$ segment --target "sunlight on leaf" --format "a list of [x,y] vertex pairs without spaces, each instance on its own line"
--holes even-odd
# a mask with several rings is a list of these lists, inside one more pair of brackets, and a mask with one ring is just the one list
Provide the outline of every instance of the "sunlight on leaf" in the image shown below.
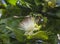
[[28,39],[36,38],[39,39],[47,40],[48,38],[48,34],[47,36],[46,32],[42,31],[38,31],[40,32],[37,32],[30,36],[28,36]]
[[0,19],[2,15],[2,9],[0,9]]
[[8,0],[6,1],[13,5],[16,5],[17,1],[18,0]]
[[2,0],[3,5],[6,7],[7,7],[7,5],[5,1],[6,0]]

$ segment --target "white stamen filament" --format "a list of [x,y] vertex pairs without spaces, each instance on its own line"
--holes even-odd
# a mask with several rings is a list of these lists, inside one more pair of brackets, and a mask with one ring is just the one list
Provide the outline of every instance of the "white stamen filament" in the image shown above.
[[35,19],[32,17],[29,17],[25,18],[20,24],[20,28],[21,26],[24,31],[25,31],[25,35],[30,35],[34,32],[32,31],[39,29],[35,27]]

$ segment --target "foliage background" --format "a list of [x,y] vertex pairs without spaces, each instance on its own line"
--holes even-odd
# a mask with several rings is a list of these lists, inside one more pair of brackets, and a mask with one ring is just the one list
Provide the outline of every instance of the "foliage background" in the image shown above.
[[[35,41],[41,40],[42,40],[42,42],[42,44],[57,44],[58,40],[57,38],[57,34],[59,34],[60,32],[60,0],[0,0],[0,44],[34,44],[39,43]],[[42,25],[42,27],[38,32],[36,35],[32,36],[26,36],[24,35],[24,31],[20,30],[18,24],[19,26],[19,24],[27,15],[32,16],[37,19],[39,19],[38,25]],[[43,21],[40,20],[44,19],[43,20]],[[41,17],[40,19],[38,18]],[[31,38],[26,38],[29,37]],[[41,42],[41,41],[38,41],[40,42]]]

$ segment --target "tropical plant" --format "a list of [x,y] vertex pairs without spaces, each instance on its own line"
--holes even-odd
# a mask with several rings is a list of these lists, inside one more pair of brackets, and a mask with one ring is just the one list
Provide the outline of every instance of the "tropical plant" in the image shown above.
[[38,43],[43,44],[58,44],[58,41],[57,34],[60,34],[60,0],[0,0],[0,44],[40,44]]

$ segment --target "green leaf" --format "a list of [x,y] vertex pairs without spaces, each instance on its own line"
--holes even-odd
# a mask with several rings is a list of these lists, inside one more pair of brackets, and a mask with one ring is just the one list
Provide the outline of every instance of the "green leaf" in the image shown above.
[[34,0],[36,5],[40,5],[41,4],[41,0]]
[[30,7],[30,5],[32,5],[24,0],[20,0],[20,3],[19,4],[25,7],[31,8]]
[[17,1],[18,0],[8,0],[6,1],[12,5],[16,5]]
[[25,1],[24,0],[20,0],[20,3],[21,5],[25,5]]
[[2,15],[2,10],[4,9],[0,9],[0,19]]
[[25,37],[23,31],[15,29],[14,32],[17,39],[18,40],[21,42],[25,41]]
[[60,12],[59,10],[56,14],[56,16],[60,18]]
[[47,17],[43,17],[44,23],[47,23],[48,20]]
[[10,27],[6,26],[6,28],[12,31],[13,31],[13,32],[15,35],[17,40],[21,42],[25,41],[24,31],[18,29],[14,29]]
[[37,38],[35,39],[40,39],[47,40],[48,38],[48,37],[47,33],[43,31],[38,31],[40,32],[36,32],[36,33],[32,35],[27,37],[28,39]]
[[0,22],[0,24],[6,23],[7,21],[7,19],[1,19]]
[[10,39],[8,35],[7,34],[4,34],[0,35],[1,40],[2,38],[3,44],[10,44]]
[[6,4],[5,0],[1,0],[1,1],[5,8],[6,6],[7,8],[7,2]]

